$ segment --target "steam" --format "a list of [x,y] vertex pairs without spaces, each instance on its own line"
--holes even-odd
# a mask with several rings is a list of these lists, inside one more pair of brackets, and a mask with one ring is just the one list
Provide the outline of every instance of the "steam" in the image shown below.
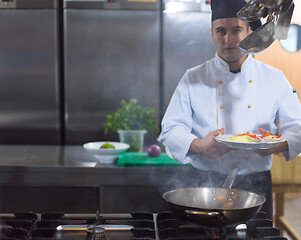
[[[188,165],[172,167],[149,168],[153,170],[148,174],[148,180],[152,186],[156,186],[159,192],[163,194],[164,192],[176,189],[183,188],[203,187],[214,188],[222,188],[223,185],[231,169],[231,163],[233,166],[233,161],[229,161],[225,160],[218,164],[214,164],[219,165],[217,171],[211,170],[209,171],[204,171],[192,165]],[[264,192],[264,187],[261,185],[256,183],[252,177],[245,177],[248,175],[253,173],[258,174],[258,172],[264,171],[263,167],[268,165],[266,161],[269,161],[268,157],[263,159],[262,157],[257,154],[253,153],[252,159],[248,158],[243,158],[237,157],[240,164],[240,169],[237,176],[234,181],[232,188],[249,190],[251,185],[253,187],[255,183],[256,192]],[[225,172],[219,173],[218,170],[226,168]],[[239,151],[232,151],[236,153]],[[255,171],[259,169],[261,171]]]
[[197,169],[192,166],[182,166],[180,167],[172,167],[152,168],[152,170],[149,174],[149,180],[153,186],[157,186],[159,192],[163,194],[164,192],[172,190],[181,188],[202,187],[222,187],[224,181],[226,176],[223,176],[219,178],[216,178],[214,173],[205,172],[201,170]]

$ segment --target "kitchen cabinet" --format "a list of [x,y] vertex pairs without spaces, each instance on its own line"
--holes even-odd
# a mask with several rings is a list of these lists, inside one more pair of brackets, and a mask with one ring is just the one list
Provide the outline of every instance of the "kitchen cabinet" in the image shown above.
[[159,186],[146,185],[144,186],[135,186],[105,186],[101,188],[101,212],[106,213],[117,212],[115,213],[132,212],[160,212],[168,210],[167,204],[162,197],[162,193]]
[[0,144],[61,144],[62,140],[61,132],[62,128],[60,120],[60,106],[61,78],[58,70],[60,62],[59,58],[58,13],[57,7],[59,0],[36,0],[26,1],[7,0],[0,2],[0,74],[0,94],[1,98],[0,105]]
[[69,213],[76,212],[80,213],[95,212],[99,209],[99,188],[95,187],[79,187],[71,186],[73,187],[59,186],[17,186],[0,186],[0,209],[1,213],[22,212],[26,212],[30,211],[35,212],[62,212]]
[[83,213],[93,213],[99,210],[103,213],[111,213],[142,212],[156,212],[168,210],[166,202],[162,199],[162,192],[155,186],[134,186],[136,185],[122,186],[107,185],[105,186],[92,187],[94,186],[79,187],[73,186],[69,187],[63,186],[4,186],[0,187],[0,213],[22,212],[26,212],[30,211],[39,213],[48,212]]
[[[76,145],[91,141],[108,140],[113,140],[118,138],[117,134],[104,134],[103,125],[109,115],[119,107],[122,99],[128,100],[135,97],[141,106],[150,107],[154,110],[154,114],[159,124],[159,104],[160,84],[159,80],[160,38],[160,13],[156,1],[151,2],[145,1],[112,1],[107,3],[102,1],[80,1],[68,0],[64,9],[64,54],[65,112],[66,116],[65,121],[65,143],[69,145]],[[156,137],[149,134],[144,139],[152,143]],[[105,7],[108,5],[117,6],[113,9]]]

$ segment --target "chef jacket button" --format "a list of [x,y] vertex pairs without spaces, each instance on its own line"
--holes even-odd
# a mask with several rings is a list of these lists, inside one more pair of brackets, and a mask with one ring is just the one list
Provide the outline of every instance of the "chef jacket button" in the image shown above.
[[251,108],[251,105],[248,105],[248,108]]
[[222,105],[219,107],[222,109],[225,107]]
[[220,84],[222,84],[224,82],[220,80],[219,83]]
[[252,80],[249,80],[249,83],[252,83]]

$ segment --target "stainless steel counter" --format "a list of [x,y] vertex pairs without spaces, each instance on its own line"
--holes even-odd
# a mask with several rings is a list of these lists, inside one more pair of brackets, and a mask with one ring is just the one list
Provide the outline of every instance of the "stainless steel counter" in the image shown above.
[[60,166],[67,167],[73,167],[78,166],[82,167],[87,166],[95,166],[96,162],[94,161],[93,156],[84,150],[82,146],[68,146],[40,145],[0,145],[0,158],[1,156],[0,165],[3,166],[11,166],[34,167],[56,167]]
[[[181,174],[183,167],[119,167],[114,164],[99,164],[93,155],[89,153],[81,146],[76,146],[20,145],[0,145],[0,185],[38,185],[48,186],[59,185],[82,186],[98,186],[106,184],[117,185],[135,184],[136,185],[155,184],[163,185],[160,176],[175,175]],[[188,170],[195,171],[193,168],[184,167],[186,172]]]
[[197,170],[189,166],[149,167],[121,167],[111,164],[98,164],[95,158],[81,146],[48,146],[0,145],[0,211],[7,212],[28,210],[33,211],[55,211],[59,210],[67,212],[90,212],[99,209],[103,212],[156,211],[166,210],[166,204],[162,197],[164,191],[187,186],[196,186],[200,176]]

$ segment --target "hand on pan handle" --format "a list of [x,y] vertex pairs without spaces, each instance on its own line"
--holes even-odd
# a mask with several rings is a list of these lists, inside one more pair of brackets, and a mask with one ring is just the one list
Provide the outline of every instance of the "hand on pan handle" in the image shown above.
[[208,135],[201,139],[199,138],[194,139],[192,142],[189,150],[193,153],[202,154],[206,155],[212,158],[217,158],[221,156],[232,149],[223,144],[219,143],[215,140],[215,137],[219,135],[224,133],[224,127],[220,129],[216,130],[209,133]]
[[[287,141],[283,141],[285,142],[281,142],[274,145],[273,148],[269,149],[260,150],[256,150],[255,152],[262,156],[267,156],[274,153],[276,154],[280,154],[285,151],[288,151],[288,145]],[[261,134],[266,134],[267,132],[270,133],[269,131],[264,130],[261,128],[259,128],[260,135]]]

